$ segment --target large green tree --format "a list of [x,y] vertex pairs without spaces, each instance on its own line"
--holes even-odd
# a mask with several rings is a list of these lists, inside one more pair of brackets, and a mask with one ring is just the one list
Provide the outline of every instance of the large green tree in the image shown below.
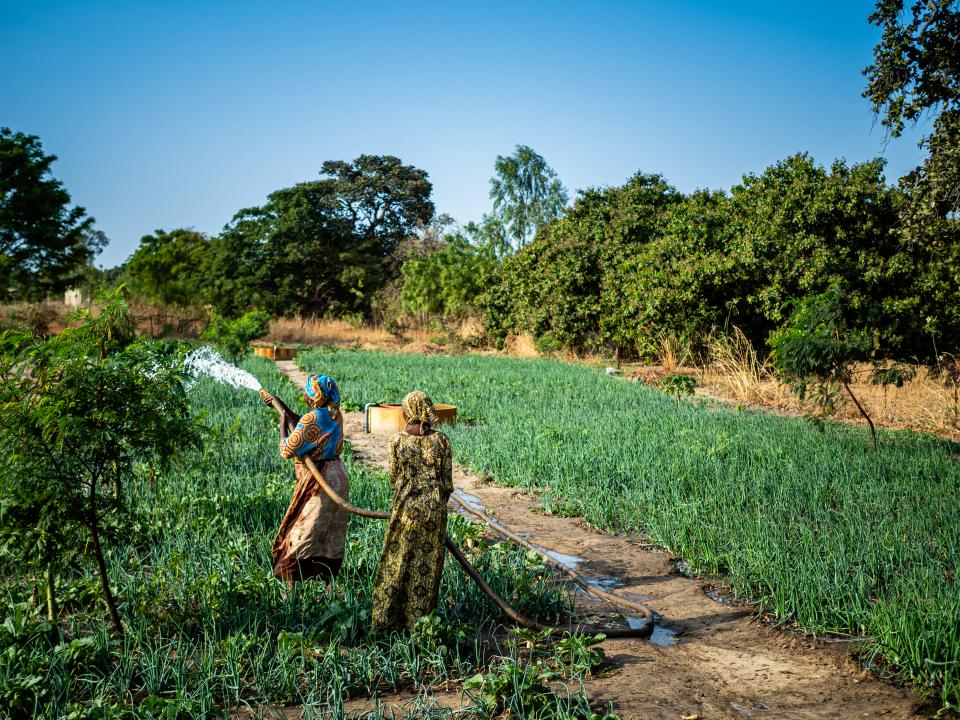
[[882,123],[893,137],[899,137],[908,123],[915,123],[926,117],[933,117],[932,132],[921,140],[929,154],[922,164],[904,178],[904,186],[912,191],[918,201],[913,211],[924,215],[941,216],[960,211],[960,2],[956,0],[915,0],[909,5],[902,0],[880,0],[868,20],[882,30],[882,39],[874,49],[874,62],[863,71],[869,82],[863,95],[870,100]]
[[362,155],[350,163],[343,161],[327,161],[322,164],[321,182],[336,201],[338,219],[349,224],[354,240],[363,245],[363,250],[386,258],[391,257],[401,241],[431,221],[436,210],[431,199],[432,187],[426,172],[410,165],[404,165],[399,158],[392,156]]
[[131,290],[147,299],[180,306],[191,306],[201,302],[201,291],[206,282],[202,267],[210,247],[209,238],[202,233],[187,229],[175,229],[170,231],[158,230],[141,238],[139,247],[127,261],[125,271],[130,283]]
[[517,250],[526,245],[538,228],[560,216],[568,202],[568,195],[556,173],[541,156],[528,146],[517,145],[513,154],[508,156],[497,156],[495,163],[495,175],[490,182],[490,196],[494,203],[493,216],[502,224],[507,238]]
[[864,93],[892,137],[900,136],[907,124],[933,118],[931,132],[920,141],[928,154],[919,166],[899,180],[906,199],[901,206],[897,234],[908,248],[914,266],[915,328],[924,335],[924,347],[955,354],[960,348],[960,279],[960,3],[956,0],[915,0],[909,4],[899,0],[880,0],[869,20],[883,31],[881,42],[874,48],[874,63],[864,70],[869,83]]
[[505,260],[497,278],[483,298],[487,328],[499,343],[508,333],[531,332],[541,348],[594,349],[603,345],[632,345],[635,340],[635,309],[624,295],[624,286],[638,271],[633,264],[646,245],[661,236],[670,209],[683,198],[661,175],[637,173],[622,187],[585,190],[562,217],[542,227],[533,242]]
[[57,157],[45,154],[38,137],[0,127],[0,282],[4,288],[12,288],[25,299],[41,299],[51,292],[58,292],[77,281],[83,274],[84,269],[107,242],[104,234],[93,229],[94,220],[80,207],[70,205],[71,197],[60,181],[51,176],[50,167]]
[[453,233],[445,236],[437,249],[427,254],[411,254],[402,265],[403,284],[402,289],[402,301],[404,309],[410,314],[435,314],[450,317],[463,317],[475,312],[479,304],[479,299],[497,268],[498,262],[494,248],[489,245],[471,243],[463,233]]
[[223,315],[234,316],[256,306],[277,315],[334,315],[369,311],[371,298],[399,269],[396,252],[403,239],[430,221],[434,212],[430,184],[424,171],[403,164],[396,157],[362,156],[352,163],[324,162],[323,179],[272,192],[264,206],[240,210],[213,245],[205,269],[208,299]]

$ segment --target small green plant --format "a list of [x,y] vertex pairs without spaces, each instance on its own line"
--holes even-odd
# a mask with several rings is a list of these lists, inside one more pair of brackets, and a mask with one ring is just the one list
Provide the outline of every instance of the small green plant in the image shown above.
[[70,318],[79,324],[47,339],[10,331],[0,334],[0,443],[8,455],[0,470],[0,544],[4,552],[45,574],[48,617],[56,619],[55,576],[71,561],[91,550],[97,565],[102,594],[116,632],[122,636],[123,628],[108,577],[105,542],[119,534],[128,510],[122,489],[138,460],[166,462],[182,447],[196,442],[197,436],[183,386],[184,347],[136,340],[133,323],[119,290],[101,298],[102,312],[95,318],[85,308]]
[[250,311],[235,319],[228,319],[215,314],[211,316],[208,326],[201,335],[201,339],[208,341],[230,357],[234,364],[248,352],[248,342],[265,336],[269,330],[271,317],[263,311]]
[[682,396],[687,396],[692,395],[695,389],[696,383],[695,379],[689,375],[679,374],[673,374],[663,377],[659,384],[659,388],[664,392],[675,397],[679,401]]
[[466,680],[463,687],[468,696],[481,704],[490,712],[509,711],[519,717],[555,718],[559,720],[559,716],[546,713],[553,704],[553,695],[549,684],[560,677],[559,673],[551,669],[540,659],[530,664],[524,664],[513,658],[503,657],[491,665],[490,672],[477,674]]
[[571,672],[588,673],[595,669],[602,664],[605,658],[605,651],[599,646],[607,637],[602,634],[588,635],[576,634],[563,638],[555,643],[554,648],[556,654]]
[[851,388],[855,363],[864,362],[873,365],[870,375],[871,382],[882,386],[893,385],[900,387],[915,374],[912,369],[899,363],[887,364],[875,360],[875,341],[870,331],[853,326],[849,318],[857,315],[836,282],[825,291],[793,303],[793,312],[785,325],[772,334],[769,343],[773,351],[774,364],[801,400],[810,397],[827,412],[834,411],[839,403],[840,389],[845,391],[869,426],[873,448],[878,449],[875,423]]

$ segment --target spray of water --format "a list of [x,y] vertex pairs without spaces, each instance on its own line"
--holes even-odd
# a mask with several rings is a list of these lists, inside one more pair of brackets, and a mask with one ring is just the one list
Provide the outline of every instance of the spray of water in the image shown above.
[[185,366],[192,376],[205,375],[219,382],[236,387],[258,391],[263,387],[252,374],[233,365],[220,356],[216,351],[209,347],[201,347],[188,354],[185,361]]

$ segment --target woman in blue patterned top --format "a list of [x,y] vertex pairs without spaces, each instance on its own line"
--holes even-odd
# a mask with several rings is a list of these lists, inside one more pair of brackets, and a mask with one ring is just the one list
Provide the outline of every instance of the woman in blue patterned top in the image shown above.
[[[300,419],[282,403],[280,442],[279,450],[282,458],[295,460],[296,483],[290,505],[282,521],[272,549],[274,575],[292,585],[297,581],[318,578],[330,584],[342,566],[349,514],[326,495],[303,462],[306,457],[311,458],[318,467],[324,480],[344,499],[349,498],[349,482],[345,467],[340,457],[343,441],[343,418],[339,407],[340,397],[336,383],[328,375],[309,375],[305,381],[304,399],[312,410]],[[272,404],[275,397],[261,390],[261,397],[266,404]],[[297,424],[293,432],[287,435],[287,424]]]

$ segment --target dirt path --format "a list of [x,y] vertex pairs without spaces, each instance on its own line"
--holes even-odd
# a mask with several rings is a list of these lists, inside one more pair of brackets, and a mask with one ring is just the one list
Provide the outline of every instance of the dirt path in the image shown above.
[[[492,485],[458,466],[453,474],[456,487],[513,530],[528,533],[530,541],[552,551],[583,559],[577,568],[583,574],[616,583],[618,592],[647,603],[661,618],[653,640],[608,640],[603,644],[613,668],[587,685],[592,700],[611,703],[619,716],[641,720],[693,718],[712,720],[723,718],[917,718],[918,697],[876,679],[851,657],[852,646],[791,636],[771,628],[753,617],[753,609],[719,603],[705,594],[705,581],[682,576],[674,570],[669,554],[640,545],[629,538],[594,531],[578,519],[545,516],[532,511],[539,503],[527,494]],[[363,413],[345,413],[345,433],[363,463],[386,469],[386,437],[363,433]],[[278,362],[278,368],[301,386],[304,376],[292,362]],[[596,611],[598,606],[581,593],[576,603],[586,612]]]

